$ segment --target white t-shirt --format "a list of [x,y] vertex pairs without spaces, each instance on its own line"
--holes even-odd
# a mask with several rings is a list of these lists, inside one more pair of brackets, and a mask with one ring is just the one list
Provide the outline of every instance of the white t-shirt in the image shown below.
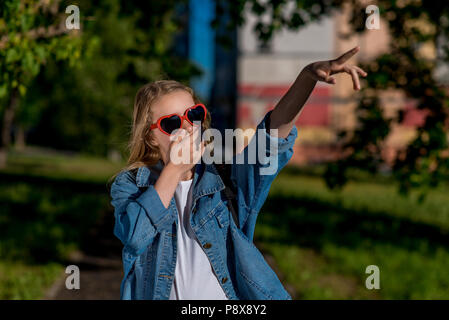
[[169,300],[229,300],[222,288],[206,254],[196,238],[194,233],[190,225],[190,212],[192,200],[192,188],[191,187],[193,179],[179,182],[174,195],[179,215],[178,218],[177,241],[177,261],[175,271],[175,276],[172,287]]

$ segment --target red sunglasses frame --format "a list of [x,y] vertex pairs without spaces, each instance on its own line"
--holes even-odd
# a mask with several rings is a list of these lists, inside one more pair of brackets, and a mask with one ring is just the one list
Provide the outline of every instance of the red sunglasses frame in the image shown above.
[[171,134],[166,132],[162,129],[161,124],[160,124],[163,119],[168,118],[174,116],[178,116],[181,120],[179,129],[182,127],[184,119],[186,120],[193,126],[194,124],[188,119],[187,114],[191,109],[194,109],[200,106],[204,109],[204,117],[203,122],[206,118],[207,113],[207,109],[204,105],[204,104],[199,103],[186,109],[183,115],[181,116],[175,113],[163,116],[158,119],[156,123],[155,123],[150,126],[150,130],[157,128],[163,133],[169,136],[171,136]]

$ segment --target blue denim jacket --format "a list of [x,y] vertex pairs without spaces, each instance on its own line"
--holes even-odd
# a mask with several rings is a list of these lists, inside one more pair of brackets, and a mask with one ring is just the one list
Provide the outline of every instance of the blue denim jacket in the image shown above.
[[[253,242],[253,237],[257,216],[267,197],[272,181],[293,155],[293,146],[298,132],[294,125],[287,138],[272,137],[266,130],[262,136],[266,138],[267,153],[271,157],[277,157],[278,165],[276,172],[270,175],[260,175],[259,168],[269,165],[258,163],[232,164],[232,178],[237,186],[237,195],[238,213],[240,228],[238,229],[232,218],[222,191],[225,186],[214,166],[206,164],[201,161],[196,165],[193,180],[193,198],[190,219],[191,226],[207,256],[227,297],[232,300],[271,300],[275,299],[288,300],[292,299]],[[121,284],[120,295],[121,299],[139,299],[168,300],[174,276],[177,254],[177,234],[178,214],[174,196],[166,209],[153,186],[156,181],[162,168],[162,161],[156,165],[152,167],[140,167],[135,175],[130,171],[121,171],[111,186],[111,195],[115,218],[114,235],[118,237],[124,245],[122,253],[124,276]],[[270,110],[256,128],[265,129]],[[277,153],[270,154],[269,143],[278,143]],[[257,131],[249,143],[259,144]],[[248,154],[248,146],[242,151]]]

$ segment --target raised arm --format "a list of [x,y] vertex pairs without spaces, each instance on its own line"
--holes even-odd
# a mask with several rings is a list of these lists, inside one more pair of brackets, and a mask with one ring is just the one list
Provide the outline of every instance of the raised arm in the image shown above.
[[359,67],[348,65],[345,63],[361,49],[357,46],[335,59],[327,61],[320,61],[307,65],[300,73],[293,84],[285,95],[281,99],[276,106],[273,111],[270,118],[270,129],[278,129],[278,136],[284,138],[288,136],[302,109],[318,81],[322,81],[331,84],[336,84],[336,79],[332,75],[343,72],[351,75],[353,83],[354,90],[360,90],[359,74],[364,77],[368,74]]

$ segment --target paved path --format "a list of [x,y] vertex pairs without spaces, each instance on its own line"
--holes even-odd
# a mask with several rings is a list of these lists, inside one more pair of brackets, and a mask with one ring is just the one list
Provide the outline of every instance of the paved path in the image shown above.
[[66,264],[78,265],[80,272],[80,289],[68,290],[65,285],[65,280],[70,275],[63,273],[61,276],[47,292],[44,299],[65,300],[115,300],[120,299],[120,284],[123,277],[123,273],[121,257],[122,244],[113,234],[114,216],[112,211],[105,211],[104,216],[89,234],[82,247],[82,251],[74,253]]

